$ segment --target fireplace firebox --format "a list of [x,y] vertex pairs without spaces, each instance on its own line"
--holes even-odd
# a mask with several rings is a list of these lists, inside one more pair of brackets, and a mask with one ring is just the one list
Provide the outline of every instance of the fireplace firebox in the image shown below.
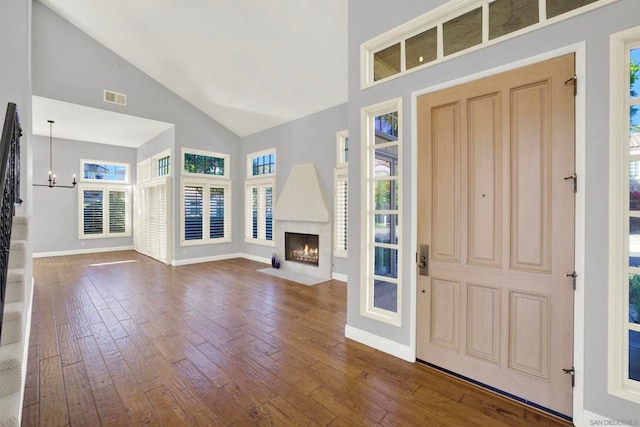
[[309,234],[285,232],[285,259],[288,261],[296,262],[309,265],[318,266],[319,264],[319,235],[315,234]]

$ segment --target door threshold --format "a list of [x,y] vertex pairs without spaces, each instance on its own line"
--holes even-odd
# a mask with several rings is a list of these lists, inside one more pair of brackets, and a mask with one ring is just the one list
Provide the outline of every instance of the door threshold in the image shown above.
[[473,379],[454,372],[449,370],[419,359],[415,359],[417,363],[441,372],[460,380],[474,385],[486,390],[520,403],[544,413],[563,420],[565,421],[572,422],[573,418],[520,397]]

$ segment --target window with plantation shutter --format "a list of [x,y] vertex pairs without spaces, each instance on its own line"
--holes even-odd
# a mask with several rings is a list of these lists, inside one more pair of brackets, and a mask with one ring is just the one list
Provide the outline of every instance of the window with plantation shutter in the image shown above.
[[203,187],[199,186],[184,186],[183,194],[184,200],[184,240],[201,240],[203,237]]
[[335,170],[335,176],[334,180],[335,184],[335,236],[334,240],[335,244],[334,249],[334,256],[345,257],[347,256],[347,242],[348,230],[347,226],[348,192],[348,172],[346,168],[341,168]]
[[181,242],[182,246],[190,245],[218,243],[231,241],[230,221],[231,207],[231,191],[229,181],[223,180],[196,179],[182,178],[182,226],[183,230]]
[[99,235],[103,234],[103,191],[97,190],[85,190],[83,193],[83,233],[89,235]]
[[90,238],[97,238],[127,236],[131,235],[131,191],[129,186],[113,184],[89,184],[79,183],[79,238],[83,239]]
[[256,180],[246,180],[246,210],[245,239],[247,242],[270,245],[274,244],[273,204],[274,198],[275,178],[267,178]]
[[137,185],[134,200],[134,228],[133,233],[135,250],[164,263],[169,263],[171,251],[170,240],[172,225],[170,220],[171,202],[171,194],[170,190],[171,178],[165,176]]
[[334,175],[334,256],[339,257],[347,257],[347,232],[348,224],[347,220],[348,212],[348,130],[343,130],[336,133],[336,167]]
[[210,209],[209,218],[210,218],[209,233],[210,238],[223,238],[225,234],[225,210],[224,195],[225,191],[224,188],[210,188],[209,193],[209,211]]
[[109,191],[109,233],[124,233],[126,229],[126,191]]

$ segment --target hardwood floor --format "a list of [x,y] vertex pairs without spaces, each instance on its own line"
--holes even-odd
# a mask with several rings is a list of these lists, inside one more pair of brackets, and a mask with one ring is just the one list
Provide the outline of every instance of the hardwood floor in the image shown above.
[[346,284],[334,280],[309,288],[255,271],[265,265],[241,259],[170,268],[134,252],[116,252],[103,254],[39,259],[34,260],[35,294],[22,426],[162,425],[166,426],[263,425],[349,425],[420,426],[431,425],[462,426],[571,425],[418,364],[408,363],[344,338],[346,311]]

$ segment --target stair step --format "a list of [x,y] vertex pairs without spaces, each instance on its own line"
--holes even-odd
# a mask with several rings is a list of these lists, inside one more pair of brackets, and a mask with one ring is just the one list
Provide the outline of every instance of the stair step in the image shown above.
[[8,269],[14,269],[25,268],[26,262],[27,242],[22,240],[12,240],[10,243],[9,262]]
[[28,228],[29,222],[27,216],[14,216],[12,223],[12,232],[11,236],[12,240],[28,240]]
[[5,396],[20,391],[21,385],[21,365],[19,361],[15,359],[11,359],[11,360],[0,362],[0,396]]
[[25,273],[24,269],[9,269],[7,277],[7,284],[5,292],[5,303],[9,304],[12,303],[24,301],[25,293]]
[[21,302],[15,302],[17,303],[7,304],[4,307],[4,312],[2,326],[2,332],[0,340],[0,346],[8,345],[20,342],[22,340],[24,311],[24,304]]
[[18,421],[20,411],[21,395],[20,391],[9,395],[4,396],[0,397],[0,427],[17,427],[21,424]]

